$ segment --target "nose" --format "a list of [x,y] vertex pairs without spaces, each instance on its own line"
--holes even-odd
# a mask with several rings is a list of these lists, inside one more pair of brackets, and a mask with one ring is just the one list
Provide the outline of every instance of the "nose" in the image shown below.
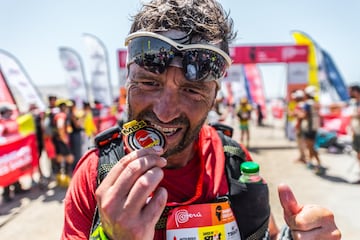
[[179,97],[177,93],[174,89],[170,89],[165,87],[161,92],[160,96],[159,97],[156,101],[154,105],[154,109],[153,110],[157,117],[161,122],[166,123],[171,121],[180,116],[180,109],[179,107],[181,103]]
[[185,102],[181,93],[181,84],[183,80],[184,82],[184,77],[181,69],[177,67],[170,66],[164,73],[164,83],[159,95],[154,106],[154,113],[157,115],[158,119],[164,123],[168,123],[177,118],[181,115],[181,110]]

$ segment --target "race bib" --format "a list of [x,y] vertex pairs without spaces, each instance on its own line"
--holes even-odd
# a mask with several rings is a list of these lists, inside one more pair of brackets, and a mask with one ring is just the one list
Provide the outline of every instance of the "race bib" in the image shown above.
[[203,204],[198,204],[176,207],[170,213],[168,217],[167,224],[166,239],[169,240],[237,240],[241,239],[239,230],[231,208],[228,201],[224,202]]

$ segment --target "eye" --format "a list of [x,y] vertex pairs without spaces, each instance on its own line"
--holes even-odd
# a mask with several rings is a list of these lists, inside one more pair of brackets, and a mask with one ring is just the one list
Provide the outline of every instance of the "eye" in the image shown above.
[[141,80],[143,81],[139,81],[139,83],[144,85],[147,86],[157,86],[160,84],[158,82],[151,80]]
[[207,93],[203,90],[201,89],[189,87],[184,87],[182,90],[184,94],[187,98],[192,99],[198,101],[199,101],[207,97]]

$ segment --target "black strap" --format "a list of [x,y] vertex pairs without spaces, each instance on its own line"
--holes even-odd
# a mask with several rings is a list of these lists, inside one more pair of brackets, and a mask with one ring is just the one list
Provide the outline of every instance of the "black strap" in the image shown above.
[[[222,131],[218,131],[224,148],[225,160],[226,158],[225,167],[226,175],[228,180],[229,188],[229,195],[230,203],[236,218],[242,238],[250,240],[257,239],[268,239],[267,229],[270,212],[268,194],[268,189],[266,184],[247,184],[239,183],[237,179],[241,176],[240,165],[246,158],[245,153],[236,141],[229,137],[224,135]],[[95,138],[96,145],[99,149],[98,184],[103,180],[114,165],[125,155],[122,138],[116,134],[121,131],[121,128],[116,127],[108,130]],[[156,226],[156,229],[164,229],[168,213],[172,208],[165,208]],[[100,223],[100,217],[97,207],[94,216],[91,231],[92,233]],[[104,143],[102,146],[100,143]]]

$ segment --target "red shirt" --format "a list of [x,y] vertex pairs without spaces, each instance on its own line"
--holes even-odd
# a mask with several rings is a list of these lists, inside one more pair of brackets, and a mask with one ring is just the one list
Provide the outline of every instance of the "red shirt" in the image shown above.
[[[221,139],[213,128],[204,125],[200,132],[196,155],[187,165],[182,168],[176,169],[164,169],[164,178],[161,184],[168,190],[168,201],[183,202],[193,198],[196,192],[201,193],[193,203],[209,202],[219,196],[227,194],[228,190],[224,167],[225,159]],[[62,239],[88,239],[91,227],[96,204],[95,196],[97,173],[98,157],[96,149],[86,153],[79,163],[66,196],[65,201],[65,219]],[[155,233],[154,239],[158,240],[162,240],[164,235],[161,229]],[[196,191],[196,186],[201,186],[200,191]]]

